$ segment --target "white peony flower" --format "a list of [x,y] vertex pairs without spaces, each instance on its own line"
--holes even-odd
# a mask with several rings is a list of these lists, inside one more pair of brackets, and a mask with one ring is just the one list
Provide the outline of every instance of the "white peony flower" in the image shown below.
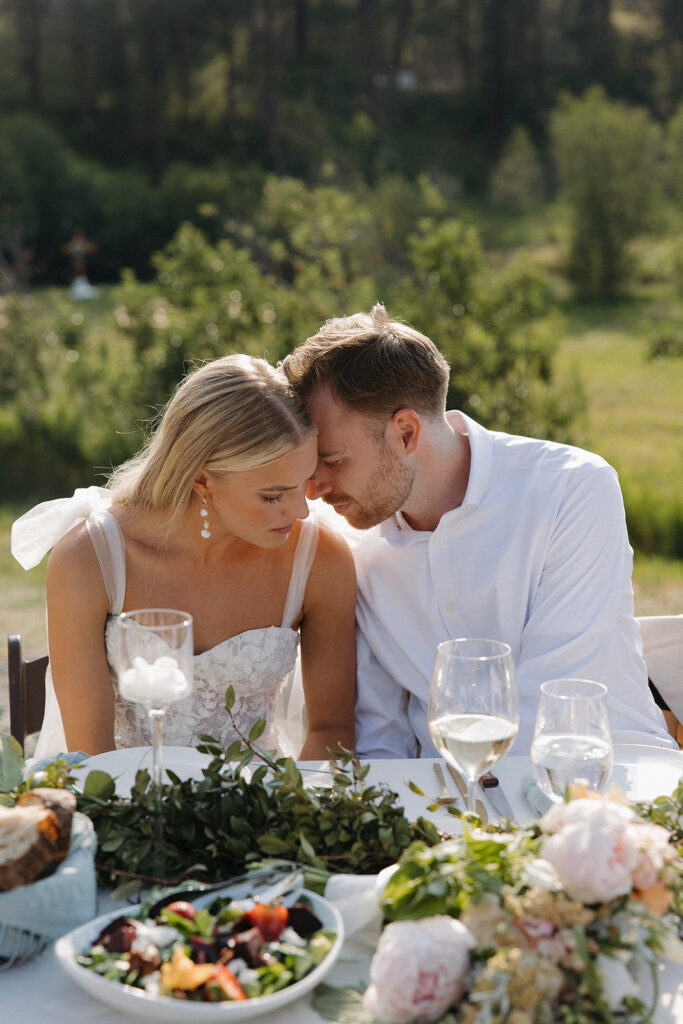
[[570,898],[589,904],[607,901],[630,892],[632,888],[632,876],[640,857],[627,828],[633,819],[633,812],[623,805],[603,800],[580,800],[555,806],[540,820],[541,827],[554,833],[544,840],[541,849],[541,856],[552,864]]
[[363,997],[363,1007],[380,1020],[399,1024],[435,1020],[460,999],[464,991],[464,979],[469,966],[469,951],[474,944],[474,938],[464,925],[449,916],[439,915],[419,920],[394,922],[387,925],[382,934],[370,968],[370,984]]
[[550,892],[555,891],[559,891],[563,888],[562,883],[554,866],[547,860],[539,857],[524,866],[523,871],[523,879],[526,885],[546,891]]

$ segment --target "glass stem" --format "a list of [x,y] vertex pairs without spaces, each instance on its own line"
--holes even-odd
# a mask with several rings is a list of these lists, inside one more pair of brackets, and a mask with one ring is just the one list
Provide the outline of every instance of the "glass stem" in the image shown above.
[[468,777],[467,780],[467,808],[470,813],[476,813],[476,804],[475,789],[478,779],[472,779]]
[[152,780],[160,796],[162,781],[162,771],[163,767],[162,762],[163,757],[162,752],[162,731],[164,715],[165,713],[163,709],[150,708],[149,713],[149,717],[152,740],[153,763]]
[[149,718],[152,741],[152,777],[154,797],[154,869],[157,877],[162,878],[165,872],[165,860],[163,852],[163,839],[162,794],[163,753],[162,738],[164,714],[164,709],[150,708],[149,713]]

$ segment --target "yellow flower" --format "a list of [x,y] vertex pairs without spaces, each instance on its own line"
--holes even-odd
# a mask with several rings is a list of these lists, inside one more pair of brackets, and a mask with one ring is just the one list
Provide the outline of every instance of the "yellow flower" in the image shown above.
[[525,1011],[517,1008],[513,1008],[506,1018],[505,1024],[534,1024],[534,1017]]
[[171,962],[164,962],[161,967],[162,992],[167,992],[179,989],[184,990],[193,990],[210,980],[215,964],[195,964],[186,954],[180,945],[174,947]]
[[551,1002],[555,999],[563,985],[563,972],[554,965],[544,960],[534,960],[521,967],[512,976],[508,985],[508,993],[512,1006],[519,1009],[534,1007],[543,1002]]
[[575,925],[586,926],[595,919],[595,912],[589,909],[580,902],[568,898],[564,896],[556,896],[546,890],[538,888],[532,888],[520,896],[508,891],[503,893],[504,906],[517,917],[530,916],[550,921],[558,929]]

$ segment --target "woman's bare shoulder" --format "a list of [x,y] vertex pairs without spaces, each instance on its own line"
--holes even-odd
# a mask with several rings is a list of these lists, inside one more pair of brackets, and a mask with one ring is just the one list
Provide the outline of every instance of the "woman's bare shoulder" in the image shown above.
[[347,602],[355,606],[356,584],[356,575],[353,557],[350,549],[343,537],[321,524],[316,555],[309,578],[309,584],[307,588],[306,603],[309,609],[316,607],[330,607],[337,604],[343,605]]
[[338,532],[319,522],[319,533],[318,548],[315,559],[328,567],[336,564],[341,568],[345,568],[355,574],[354,562],[350,547],[344,537]]
[[65,587],[75,582],[85,582],[89,581],[102,586],[101,574],[96,554],[85,523],[84,521],[73,528],[56,543],[50,554],[47,567],[48,583],[61,582]]

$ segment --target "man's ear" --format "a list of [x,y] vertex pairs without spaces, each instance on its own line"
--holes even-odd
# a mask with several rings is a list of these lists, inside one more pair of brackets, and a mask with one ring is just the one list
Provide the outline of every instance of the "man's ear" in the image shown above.
[[389,428],[391,435],[403,454],[410,454],[416,450],[421,434],[421,418],[412,408],[401,408],[394,413]]

